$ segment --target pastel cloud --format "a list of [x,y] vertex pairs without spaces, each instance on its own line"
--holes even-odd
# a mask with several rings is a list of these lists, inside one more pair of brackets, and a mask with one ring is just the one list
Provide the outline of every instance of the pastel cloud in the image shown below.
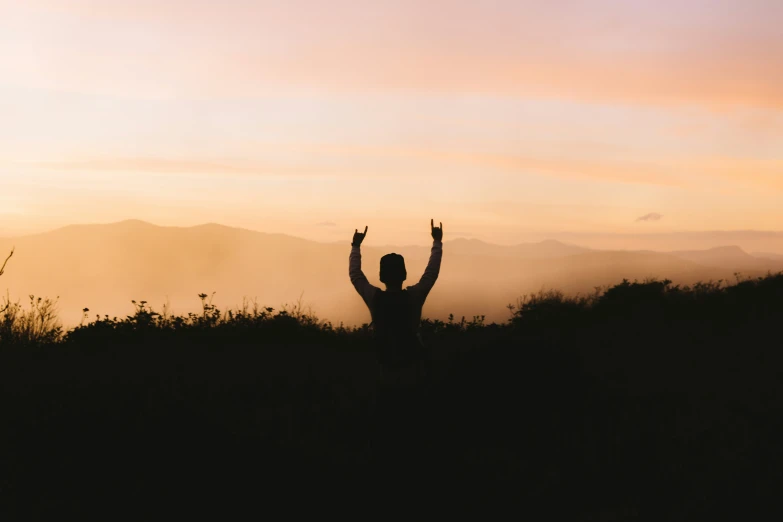
[[658,213],[650,213],[636,219],[636,222],[660,221],[664,216]]
[[472,2],[357,1],[261,3],[253,4],[238,0],[217,3],[183,0],[170,2],[87,0],[67,3],[33,0],[11,12],[0,25],[6,35],[0,54],[0,82],[155,97],[257,96],[265,92],[295,88],[354,92],[373,89],[487,93],[516,96],[553,97],[665,104],[695,103],[719,107],[733,104],[783,108],[783,45],[776,20],[783,18],[783,4],[772,0],[751,0],[715,3],[702,0],[616,2],[612,0],[569,2],[567,9],[555,2],[507,0],[489,5]]
[[322,144],[280,144],[277,150],[287,150],[288,157],[274,159],[212,160],[191,160],[148,157],[110,158],[28,163],[37,168],[53,171],[140,172],[187,176],[198,175],[218,177],[261,178],[284,176],[298,178],[360,179],[372,171],[372,178],[417,179],[424,170],[429,178],[451,177],[456,172],[482,171],[487,178],[498,182],[522,175],[629,185],[644,185],[697,190],[711,180],[759,190],[783,190],[783,160],[762,160],[751,158],[662,158],[658,160],[570,157],[514,155],[505,153],[464,151],[439,147],[334,145]]

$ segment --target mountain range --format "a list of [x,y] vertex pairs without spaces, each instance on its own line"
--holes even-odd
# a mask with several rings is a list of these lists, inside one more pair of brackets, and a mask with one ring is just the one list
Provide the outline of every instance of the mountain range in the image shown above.
[[[369,314],[348,278],[349,243],[321,243],[281,234],[267,233],[212,224],[189,227],[165,227],[134,220],[109,224],[74,225],[39,234],[0,239],[0,255],[15,246],[16,251],[0,282],[13,300],[31,295],[58,297],[60,315],[67,326],[80,322],[83,308],[90,308],[89,315],[125,316],[133,312],[132,300],[149,302],[158,312],[165,302],[175,314],[199,311],[199,293],[214,294],[214,303],[221,308],[240,306],[244,299],[257,299],[258,304],[275,308],[301,301],[320,317],[336,323],[359,324],[369,321]],[[685,285],[701,280],[732,279],[737,271],[750,277],[783,270],[783,257],[775,254],[751,254],[736,246],[663,252],[654,251],[596,250],[554,240],[508,246],[486,243],[478,240],[458,238],[444,242],[444,258],[440,277],[425,306],[424,316],[438,318],[485,315],[489,321],[503,321],[509,316],[506,307],[525,294],[553,288],[569,293],[583,293],[627,279],[666,278]],[[418,280],[430,255],[428,246],[378,246],[368,242],[363,248],[363,269],[372,283],[381,286],[377,275],[381,255],[394,251],[405,256],[410,285]]]

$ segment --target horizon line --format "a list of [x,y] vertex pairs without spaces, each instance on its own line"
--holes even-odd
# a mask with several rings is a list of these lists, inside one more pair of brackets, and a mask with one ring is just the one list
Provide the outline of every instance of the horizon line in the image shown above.
[[[202,227],[212,226],[267,235],[282,236],[308,242],[329,245],[340,243],[342,241],[319,241],[280,232],[271,232],[239,226],[227,225],[212,221],[189,225],[163,225],[136,218],[128,218],[123,220],[107,222],[74,223],[36,232],[5,236],[0,236],[0,240],[22,239],[52,233],[74,227],[107,227],[134,223],[150,227],[164,229],[192,229]],[[783,235],[783,230],[737,229],[739,230],[698,230],[663,232],[581,232],[563,231],[552,233],[552,235],[581,236],[621,237],[625,236],[642,237],[679,236],[694,234],[738,234],[747,233],[752,234]],[[479,242],[488,245],[504,247],[512,247],[553,242],[568,246],[573,246],[583,248],[587,250],[602,250],[564,242],[553,237],[536,241],[521,242],[510,244],[503,244],[490,242],[473,237],[459,236],[452,239],[446,239],[444,243],[460,240]],[[423,247],[426,245],[408,244],[386,244],[373,245],[373,248],[390,247]],[[710,248],[719,248],[735,246],[729,244]]]

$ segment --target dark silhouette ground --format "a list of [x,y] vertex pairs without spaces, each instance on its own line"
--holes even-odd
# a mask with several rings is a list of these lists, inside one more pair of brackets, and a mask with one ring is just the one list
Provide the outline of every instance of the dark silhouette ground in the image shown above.
[[69,332],[62,341],[40,343],[16,338],[8,324],[0,330],[0,505],[4,520],[67,519],[94,514],[105,518],[181,518],[199,515],[233,519],[243,512],[259,518],[310,512],[318,517],[358,515],[371,520],[397,512],[410,520],[427,516],[508,514],[539,520],[660,520],[769,519],[776,516],[783,487],[783,275],[730,285],[709,284],[683,289],[664,282],[624,283],[600,295],[571,299],[550,292],[520,302],[508,324],[423,322],[423,337],[433,353],[432,372],[427,378],[378,372],[366,329],[336,329],[298,313],[280,313],[264,309],[223,315],[206,304],[203,316],[163,319],[139,304],[136,315],[120,320],[104,319]]

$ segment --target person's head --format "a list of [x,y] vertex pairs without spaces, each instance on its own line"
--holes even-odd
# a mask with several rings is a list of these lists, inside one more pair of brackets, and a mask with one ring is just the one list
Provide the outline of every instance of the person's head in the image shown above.
[[380,280],[389,288],[393,288],[400,287],[407,277],[407,274],[403,256],[395,253],[391,253],[382,257],[380,261]]

